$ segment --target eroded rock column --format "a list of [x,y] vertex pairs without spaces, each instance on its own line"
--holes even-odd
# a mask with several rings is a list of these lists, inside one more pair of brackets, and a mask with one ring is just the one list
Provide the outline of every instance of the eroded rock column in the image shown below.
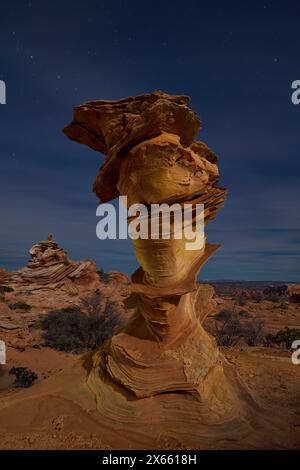
[[[241,390],[232,370],[221,355],[214,340],[204,330],[201,324],[209,310],[213,294],[212,287],[197,284],[196,279],[201,267],[219,246],[206,243],[198,250],[186,250],[186,239],[161,239],[133,240],[134,248],[140,267],[132,276],[135,313],[127,325],[94,355],[94,362],[87,382],[97,398],[99,411],[113,420],[130,416],[133,424],[142,416],[135,406],[136,402],[150,404],[142,400],[156,396],[157,404],[169,399],[167,407],[180,408],[187,398],[193,400],[191,409],[197,410],[195,419],[204,424],[217,424],[234,419],[242,412],[239,397]],[[218,186],[219,175],[216,155],[202,142],[194,141],[200,129],[200,122],[195,112],[188,107],[189,97],[155,93],[114,101],[94,101],[85,103],[75,109],[73,122],[63,130],[70,138],[105,154],[106,159],[96,178],[93,189],[102,202],[107,202],[120,195],[127,196],[129,205],[139,202],[148,206],[155,203],[182,204],[204,204],[205,225],[215,217],[225,198],[226,190]]]

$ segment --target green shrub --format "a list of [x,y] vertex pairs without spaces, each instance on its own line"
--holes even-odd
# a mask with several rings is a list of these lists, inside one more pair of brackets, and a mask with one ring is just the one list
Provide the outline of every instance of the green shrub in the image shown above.
[[18,303],[9,304],[10,309],[14,310],[18,310],[18,309],[26,311],[30,311],[32,307],[28,304],[24,302],[16,302]]
[[247,313],[248,316],[252,317],[248,312],[242,311],[238,314],[230,310],[221,310],[215,317],[216,320],[215,324],[215,328],[212,332],[216,339],[218,345],[228,347],[233,347],[237,345],[242,338],[249,346],[256,346],[262,343],[265,335],[263,322],[255,321],[251,319],[242,321],[241,317],[241,313]]
[[219,321],[225,321],[232,317],[232,311],[227,309],[226,309],[221,310],[221,311],[214,315],[214,319],[215,319]]
[[264,300],[265,300],[273,302],[278,302],[282,299],[281,298],[278,294],[272,293],[270,293],[265,295]]
[[245,310],[241,310],[239,313],[239,315],[240,317],[248,319],[252,317],[251,313],[249,313],[249,312]]
[[286,326],[283,330],[279,330],[275,335],[269,334],[266,337],[266,342],[268,346],[275,345],[273,344],[281,346],[284,345],[286,349],[291,349],[292,345],[292,343],[296,340],[300,340],[300,330],[298,329],[291,329],[287,327]]
[[12,287],[4,285],[0,285],[0,294],[5,293],[14,292],[14,289]]
[[115,311],[114,302],[108,300],[102,310],[95,308],[96,300],[94,305],[91,300],[92,307],[88,313],[84,313],[78,309],[71,308],[58,311],[50,312],[43,317],[41,323],[44,334],[45,345],[51,348],[67,352],[80,353],[89,349],[94,349],[98,347],[106,340],[112,336],[117,328],[121,325],[121,320],[119,316]]
[[263,342],[265,335],[265,331],[263,322],[258,320],[254,320],[256,321],[249,321],[244,324],[242,330],[242,335],[248,346],[252,346],[253,347],[257,346]]
[[101,270],[97,270],[97,273],[103,282],[106,283],[109,281],[109,274],[105,272],[103,271],[105,270],[99,269]]
[[68,306],[70,307],[65,307],[59,310],[62,312],[65,313],[70,313],[78,311],[80,311],[79,307],[77,306]]
[[15,380],[14,385],[17,387],[27,388],[31,386],[38,378],[37,374],[28,368],[22,367],[14,367],[10,369],[9,374],[15,376]]
[[242,326],[240,321],[235,314],[231,313],[232,314],[221,322],[220,321],[216,322],[215,327],[215,333],[214,333],[218,346],[233,347],[237,345],[242,336]]
[[287,310],[289,306],[289,302],[287,301],[281,300],[279,306],[280,309]]
[[300,303],[300,295],[298,294],[292,294],[290,297],[290,301],[293,303]]

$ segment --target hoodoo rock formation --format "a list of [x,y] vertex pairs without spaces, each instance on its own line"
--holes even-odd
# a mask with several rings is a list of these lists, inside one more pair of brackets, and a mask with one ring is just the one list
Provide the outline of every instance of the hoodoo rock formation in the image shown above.
[[[165,434],[193,445],[207,445],[218,438],[241,439],[243,433],[249,431],[248,421],[245,417],[252,401],[230,365],[219,351],[214,339],[206,333],[201,324],[210,309],[214,290],[210,286],[198,284],[196,278],[201,267],[219,246],[206,243],[198,250],[185,250],[186,239],[173,239],[133,239],[134,248],[140,267],[132,276],[135,313],[126,326],[95,354],[88,378],[88,387],[95,394],[98,410],[115,427],[125,426],[141,433]],[[212,220],[225,200],[226,190],[218,186],[219,175],[216,155],[202,142],[194,141],[200,129],[200,122],[195,112],[188,107],[189,97],[168,95],[161,91],[115,101],[90,101],[75,108],[73,122],[63,130],[68,137],[106,155],[106,159],[94,183],[94,191],[103,203],[120,195],[127,196],[129,204],[140,203],[148,205],[155,203],[204,204],[205,225]],[[214,428],[213,434],[208,425]]]
[[53,236],[49,235],[48,239],[39,242],[32,246],[29,252],[31,258],[25,267],[13,275],[13,281],[16,282],[35,283],[40,285],[54,283],[67,279],[76,279],[92,268],[96,270],[94,263],[88,260],[79,263],[69,260],[67,253],[53,240]]

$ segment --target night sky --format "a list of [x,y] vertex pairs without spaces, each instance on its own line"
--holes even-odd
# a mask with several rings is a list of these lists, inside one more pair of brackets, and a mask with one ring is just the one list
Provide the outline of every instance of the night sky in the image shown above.
[[300,77],[300,2],[254,1],[244,2],[188,0],[158,1],[129,0],[67,1],[18,1],[0,2],[0,79],[7,83],[7,105],[0,105],[0,266],[11,270],[23,266],[28,257],[28,250],[33,243],[52,233],[73,259],[93,258],[102,269],[132,272],[137,266],[130,241],[98,241],[95,234],[97,199],[90,189],[103,158],[100,154],[67,139],[60,130],[71,121],[73,106],[91,99],[116,99],[160,89],[168,93],[187,94],[192,98],[191,107],[199,113],[203,126],[199,138],[207,143],[220,157],[221,184],[230,190],[225,207],[207,228],[208,242],[223,244],[222,248],[205,266],[201,277],[205,279],[288,280],[300,281],[299,265],[300,227],[299,211],[300,179],[300,107],[291,103],[291,83]]

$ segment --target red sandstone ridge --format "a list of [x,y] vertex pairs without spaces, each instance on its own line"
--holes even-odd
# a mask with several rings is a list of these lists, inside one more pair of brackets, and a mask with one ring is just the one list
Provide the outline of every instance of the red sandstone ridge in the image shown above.
[[73,280],[82,277],[90,271],[94,271],[96,274],[96,268],[94,263],[88,260],[79,263],[68,259],[67,253],[54,241],[52,236],[49,236],[48,240],[41,241],[31,247],[30,252],[31,259],[27,262],[27,266],[20,271],[16,273],[13,279],[16,283],[17,281],[40,284],[49,284],[54,283],[68,279]]
[[113,307],[113,312],[122,324],[129,316],[124,307],[124,300],[130,295],[131,289],[130,280],[126,274],[114,272],[105,274],[97,270],[96,264],[90,260],[86,260],[79,262],[69,259],[67,252],[58,245],[52,238],[38,242],[30,250],[30,259],[25,267],[16,272],[6,273],[0,289],[0,339],[4,340],[8,347],[20,350],[26,350],[31,347],[41,347],[43,343],[39,322],[43,315],[53,311],[62,312],[66,310],[78,310],[87,315],[89,314],[88,307],[93,307],[93,313],[100,316],[108,304]]
[[[102,419],[116,428],[122,426],[143,433],[150,431],[147,423],[151,422],[151,432],[161,433],[167,431],[174,437],[187,435],[192,423],[195,436],[206,445],[212,439],[209,428],[214,427],[213,439],[239,439],[251,430],[249,418],[252,408],[252,399],[232,368],[219,351],[214,340],[206,333],[201,324],[211,306],[213,291],[209,286],[198,286],[196,282],[198,271],[219,246],[205,243],[199,250],[186,251],[185,239],[179,240],[171,236],[171,239],[133,240],[136,256],[141,266],[132,277],[135,309],[133,316],[122,330],[94,355],[87,383],[90,390],[96,399],[98,411]],[[63,130],[68,137],[106,154],[106,160],[94,182],[94,191],[102,201],[108,201],[119,195],[127,196],[129,203],[178,203],[205,204],[205,224],[215,217],[225,198],[226,190],[218,186],[219,175],[216,155],[202,142],[194,141],[200,128],[200,122],[195,112],[189,108],[189,97],[173,96],[159,91],[150,94],[113,101],[91,101],[75,108],[73,122]]]

